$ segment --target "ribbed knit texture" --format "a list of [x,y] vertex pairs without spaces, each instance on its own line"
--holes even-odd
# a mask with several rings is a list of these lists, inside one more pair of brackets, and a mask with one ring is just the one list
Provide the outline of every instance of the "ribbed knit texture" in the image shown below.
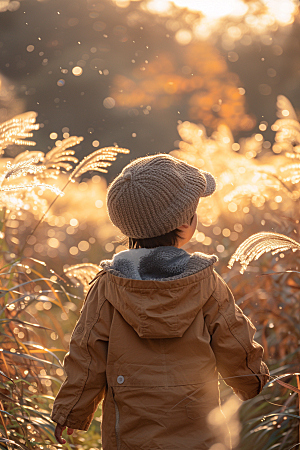
[[216,190],[216,183],[213,176],[167,154],[158,154],[150,156],[139,158],[128,164],[109,186],[107,197],[107,207],[109,216],[113,224],[119,228],[123,234],[129,237],[140,239],[161,236],[175,229],[183,224],[188,223],[195,213],[200,197],[210,196]]

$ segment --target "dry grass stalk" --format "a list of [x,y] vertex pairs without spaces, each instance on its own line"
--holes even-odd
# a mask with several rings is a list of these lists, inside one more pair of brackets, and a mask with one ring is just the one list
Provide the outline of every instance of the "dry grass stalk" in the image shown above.
[[228,266],[231,269],[235,261],[240,261],[241,267],[240,273],[244,273],[250,262],[257,259],[265,253],[270,252],[274,255],[280,252],[283,252],[289,250],[295,251],[300,250],[300,244],[291,238],[282,234],[269,232],[261,232],[251,236],[247,239],[239,246],[230,259]]

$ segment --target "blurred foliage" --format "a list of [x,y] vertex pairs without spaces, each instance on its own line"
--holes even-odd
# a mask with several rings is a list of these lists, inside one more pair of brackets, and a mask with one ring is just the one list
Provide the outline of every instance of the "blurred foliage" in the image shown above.
[[245,104],[244,89],[240,88],[241,83],[237,75],[228,71],[227,63],[216,48],[208,43],[203,42],[199,44],[190,45],[184,53],[183,60],[179,61],[177,56],[169,53],[159,53],[153,61],[145,61],[135,67],[130,77],[123,75],[116,75],[111,90],[111,94],[119,107],[131,108],[130,114],[134,116],[138,114],[137,108],[144,107],[144,114],[149,114],[150,109],[167,109],[173,104],[179,104],[183,97],[188,93],[189,116],[192,120],[199,121],[207,127],[215,128],[221,123],[225,123],[234,131],[252,129],[256,123],[255,118],[251,117],[245,113]]

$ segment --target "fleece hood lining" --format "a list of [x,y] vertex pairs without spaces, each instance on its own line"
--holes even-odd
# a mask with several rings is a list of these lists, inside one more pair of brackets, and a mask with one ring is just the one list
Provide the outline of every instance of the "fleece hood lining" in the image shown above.
[[117,253],[112,260],[103,260],[100,264],[103,270],[118,277],[134,280],[170,281],[184,278],[202,271],[215,263],[219,259],[214,255],[208,255],[200,252],[189,254],[185,250],[170,246],[156,247],[158,248],[148,249],[144,248],[127,250]]

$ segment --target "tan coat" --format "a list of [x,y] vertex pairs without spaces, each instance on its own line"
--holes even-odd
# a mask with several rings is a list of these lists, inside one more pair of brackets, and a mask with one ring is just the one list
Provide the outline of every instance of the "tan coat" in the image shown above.
[[67,377],[58,394],[53,407],[52,419],[60,425],[87,431],[100,400],[104,399],[103,409],[102,437],[104,450],[207,450],[216,442],[226,442],[229,448],[228,438],[221,437],[212,425],[213,416],[211,411],[219,407],[218,373],[243,401],[256,396],[268,380],[268,368],[262,361],[263,348],[253,340],[255,329],[250,321],[235,304],[232,294],[224,281],[211,266],[195,274],[172,281],[137,280],[118,277],[110,273],[102,272],[90,290],[70,342],[70,350],[64,361]]

